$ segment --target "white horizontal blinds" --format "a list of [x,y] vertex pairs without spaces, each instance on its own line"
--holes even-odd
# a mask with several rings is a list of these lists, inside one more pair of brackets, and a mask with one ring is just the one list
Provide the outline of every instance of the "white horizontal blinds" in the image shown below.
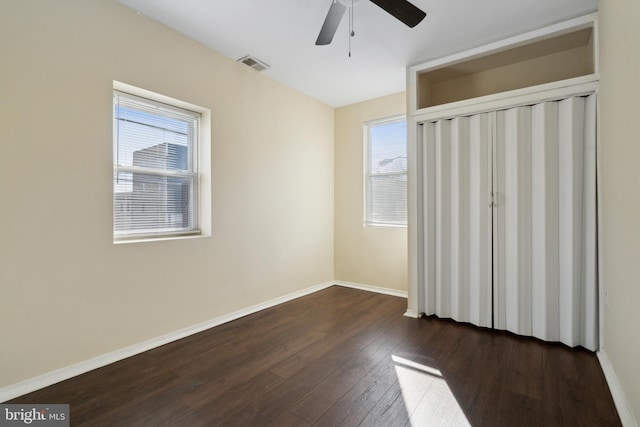
[[367,181],[366,214],[365,221],[367,225],[407,225],[407,156],[406,133],[406,120],[401,119],[367,124]]
[[597,350],[597,320],[595,258],[595,99],[592,95],[509,109],[496,113],[496,144],[497,156],[495,189],[500,195],[496,211],[498,227],[495,231],[498,261],[495,271],[495,327],[551,341],[560,341],[571,346],[581,345],[592,350]]
[[119,238],[172,235],[198,232],[198,138],[200,114],[121,92],[114,91],[114,237]]
[[484,326],[491,326],[491,271],[490,267],[491,247],[491,220],[489,203],[490,175],[490,144],[491,128],[488,114],[479,114],[469,117],[460,117],[450,120],[446,119],[425,123],[426,171],[433,170],[432,185],[426,185],[426,200],[435,200],[432,211],[436,220],[425,222],[432,225],[432,229],[425,230],[426,237],[433,236],[434,251],[430,251],[432,259],[426,262],[436,271],[425,274],[426,280],[425,305],[427,313]]

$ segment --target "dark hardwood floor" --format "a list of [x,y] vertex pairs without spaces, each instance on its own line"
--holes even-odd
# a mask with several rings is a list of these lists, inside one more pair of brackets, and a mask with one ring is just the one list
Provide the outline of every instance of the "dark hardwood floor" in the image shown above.
[[70,403],[72,425],[81,426],[324,426],[328,425],[365,426],[611,426],[621,425],[596,356],[591,352],[434,318],[411,319],[404,317],[406,299],[335,286],[325,290],[288,302],[82,375],[13,400],[12,403]]

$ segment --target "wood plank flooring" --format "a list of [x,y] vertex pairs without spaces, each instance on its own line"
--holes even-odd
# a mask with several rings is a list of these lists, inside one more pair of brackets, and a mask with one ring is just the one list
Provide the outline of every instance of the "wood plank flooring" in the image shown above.
[[330,426],[616,426],[621,424],[596,356],[588,351],[475,327],[433,317],[414,319],[404,317],[406,299],[335,286],[316,293],[294,300],[93,371],[13,400],[12,403],[69,403],[72,426]]

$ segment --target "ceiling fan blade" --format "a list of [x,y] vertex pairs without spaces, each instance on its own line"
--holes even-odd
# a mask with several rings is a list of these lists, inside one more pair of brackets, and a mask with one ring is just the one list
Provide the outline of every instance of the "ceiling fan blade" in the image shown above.
[[346,10],[346,7],[337,1],[332,0],[332,3],[316,41],[315,45],[325,45],[330,44],[334,36],[342,18]]
[[425,18],[426,13],[408,1],[404,0],[371,0],[371,2],[375,4],[411,28],[415,27],[418,24]]

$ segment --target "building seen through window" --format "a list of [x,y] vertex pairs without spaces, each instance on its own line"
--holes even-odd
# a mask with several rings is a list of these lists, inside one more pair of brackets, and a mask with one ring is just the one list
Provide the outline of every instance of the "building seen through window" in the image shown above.
[[369,226],[405,226],[407,222],[407,164],[406,121],[404,116],[367,122],[365,126],[366,149],[365,164],[366,174],[365,191],[365,224]]
[[198,114],[163,105],[116,91],[114,95],[114,236],[124,238],[128,237],[179,234],[197,232],[197,152]]

